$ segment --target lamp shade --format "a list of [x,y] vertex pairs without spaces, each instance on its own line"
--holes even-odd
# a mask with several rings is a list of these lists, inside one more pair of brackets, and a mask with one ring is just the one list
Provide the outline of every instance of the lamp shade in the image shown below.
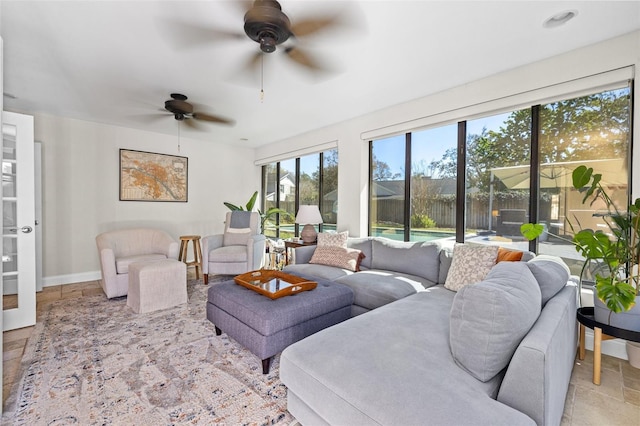
[[317,205],[300,205],[295,219],[295,223],[300,224],[318,224],[323,223],[323,220]]

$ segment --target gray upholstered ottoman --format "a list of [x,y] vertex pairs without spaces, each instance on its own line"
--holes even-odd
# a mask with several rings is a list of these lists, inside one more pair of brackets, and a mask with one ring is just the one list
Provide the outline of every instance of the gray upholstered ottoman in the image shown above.
[[244,346],[261,359],[264,375],[269,372],[271,358],[293,343],[321,330],[350,318],[353,293],[347,286],[322,280],[318,281],[318,286],[313,290],[307,291],[273,300],[256,292],[236,284],[233,280],[213,285],[208,291],[207,317],[215,326],[216,334],[220,335],[224,331],[229,336]]

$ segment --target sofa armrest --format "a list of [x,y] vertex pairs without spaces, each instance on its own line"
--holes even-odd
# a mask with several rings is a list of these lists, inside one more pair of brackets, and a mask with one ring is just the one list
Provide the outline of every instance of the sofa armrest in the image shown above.
[[202,238],[202,271],[204,275],[208,274],[208,262],[209,264],[208,256],[210,251],[217,248],[222,247],[223,243],[223,234],[212,235],[206,236]]
[[304,264],[309,263],[317,246],[318,245],[312,245],[299,247],[294,248],[294,252],[295,264]]
[[575,358],[577,344],[576,299],[576,285],[569,282],[566,287],[547,302],[535,324],[519,345],[508,367],[498,394],[497,400],[530,416],[539,425],[552,425],[561,423],[568,387]]

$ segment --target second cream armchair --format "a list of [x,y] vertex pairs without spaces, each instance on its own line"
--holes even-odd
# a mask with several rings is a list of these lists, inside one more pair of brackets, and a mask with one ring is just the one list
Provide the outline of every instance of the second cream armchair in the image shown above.
[[227,213],[226,217],[224,234],[205,236],[202,241],[202,252],[204,283],[208,285],[208,274],[235,275],[262,268],[264,263],[266,242],[265,236],[258,233],[260,222],[260,215],[256,212],[235,211]]

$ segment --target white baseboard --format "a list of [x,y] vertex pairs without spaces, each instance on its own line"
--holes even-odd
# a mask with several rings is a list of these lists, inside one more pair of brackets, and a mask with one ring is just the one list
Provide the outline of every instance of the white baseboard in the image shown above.
[[[612,356],[618,358],[626,360],[628,359],[626,349],[626,341],[622,339],[613,339],[611,340],[602,341],[601,346],[601,353]],[[585,346],[587,350],[593,351],[594,335],[592,329],[586,329],[585,338]]]
[[43,287],[47,287],[51,286],[69,284],[81,282],[93,281],[101,279],[101,271],[93,271],[91,272],[87,272],[75,274],[61,275],[55,276],[43,277]]

